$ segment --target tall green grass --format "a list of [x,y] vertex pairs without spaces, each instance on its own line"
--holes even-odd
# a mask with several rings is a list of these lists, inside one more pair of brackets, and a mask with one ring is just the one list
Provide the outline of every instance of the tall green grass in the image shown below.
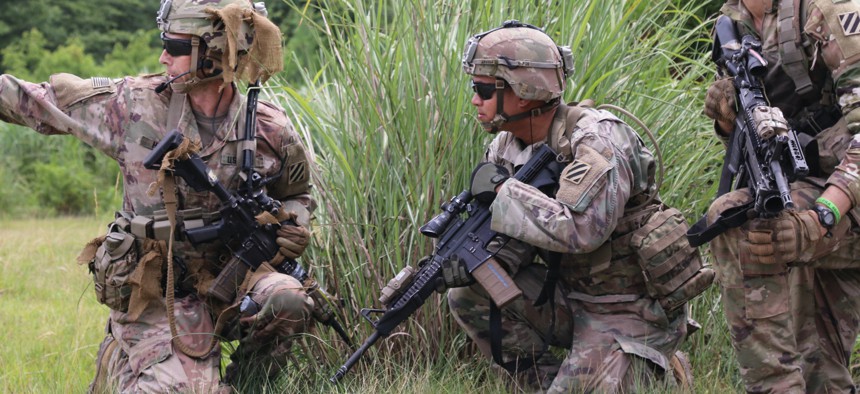
[[[504,20],[516,19],[543,27],[560,44],[573,47],[575,70],[564,98],[570,102],[587,98],[624,107],[637,115],[656,132],[667,172],[661,193],[663,200],[685,212],[691,220],[702,214],[713,194],[713,181],[721,151],[701,110],[703,91],[711,77],[711,67],[702,49],[710,44],[707,23],[694,16],[698,5],[684,2],[678,9],[672,1],[508,1],[503,5],[480,1],[417,0],[364,2],[326,0],[322,2],[323,23],[305,22],[319,33],[323,64],[305,71],[305,87],[271,86],[270,94],[287,107],[316,159],[315,190],[321,204],[316,216],[314,248],[306,258],[314,267],[314,274],[344,298],[349,330],[360,340],[371,333],[371,328],[356,312],[363,307],[378,307],[378,292],[404,265],[411,264],[432,251],[432,243],[416,230],[437,212],[440,204],[466,187],[468,176],[492,137],[482,132],[475,121],[467,75],[461,72],[460,57],[468,36],[500,25]],[[435,296],[390,338],[379,341],[341,386],[346,392],[359,391],[367,381],[397,382],[399,369],[391,365],[446,365],[454,359],[486,366],[486,360],[479,360],[450,317],[443,298]],[[710,291],[692,304],[693,317],[706,326],[685,344],[700,378],[695,385],[702,392],[726,392],[740,389],[716,291]],[[324,353],[326,358],[344,361],[347,350],[339,346]]]

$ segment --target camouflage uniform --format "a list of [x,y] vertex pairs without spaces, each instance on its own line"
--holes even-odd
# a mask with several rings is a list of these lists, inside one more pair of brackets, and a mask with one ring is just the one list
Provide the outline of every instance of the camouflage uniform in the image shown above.
[[[640,204],[654,188],[654,159],[634,131],[616,117],[605,111],[586,109],[573,126],[568,118],[571,107],[560,105],[554,119],[548,140],[552,148],[563,155],[568,164],[562,172],[559,189],[555,198],[517,180],[507,180],[501,187],[492,205],[492,229],[515,238],[499,252],[496,259],[505,264],[525,295],[502,310],[502,350],[504,360],[539,357],[534,368],[525,378],[553,393],[593,391],[620,392],[659,379],[670,369],[669,362],[687,333],[686,309],[682,307],[667,313],[658,300],[648,296],[644,279],[633,250],[624,241],[642,222],[630,219],[640,213],[649,214],[659,209],[656,205],[630,212],[624,209]],[[455,318],[486,355],[490,355],[489,297],[478,285],[449,290],[448,301]],[[508,132],[500,132],[489,146],[484,160],[506,167],[512,174],[515,167],[524,164],[544,141],[527,146]],[[533,263],[535,255],[541,251],[562,252],[560,267],[562,282],[555,294],[555,303],[536,307],[532,305],[541,289],[547,271],[543,265]],[[549,346],[559,346],[570,350],[563,361],[542,350]]]
[[[856,225],[859,209],[844,214],[831,239],[824,238],[797,261],[786,264],[755,264],[751,262],[747,234],[775,219],[756,219],[720,235],[710,243],[722,291],[723,304],[746,390],[752,392],[845,392],[855,390],[847,364],[860,327],[860,246]],[[808,157],[815,168],[813,175],[790,186],[798,210],[809,209],[826,185],[837,187],[850,197],[853,208],[860,202],[860,136],[856,135],[860,128],[860,69],[856,65],[860,50],[860,31],[852,21],[860,20],[860,6],[856,1],[804,0],[799,4],[774,0],[774,9],[764,14],[763,35],[756,34],[749,11],[737,1],[726,2],[721,11],[737,22],[739,33],[760,36],[763,44],[762,54],[770,63],[764,81],[771,105],[780,108],[787,118],[799,125],[819,108],[841,108],[842,119],[824,130],[797,127],[817,142],[818,158]],[[713,222],[719,212],[750,200],[749,191],[743,189],[721,196],[709,209],[709,221]],[[786,45],[799,28],[805,33],[798,36],[806,45],[801,47],[800,72],[791,66]],[[785,27],[780,35],[780,19]]]
[[[128,77],[115,80],[103,78],[82,79],[68,74],[56,74],[47,82],[39,84],[29,83],[8,75],[0,75],[0,120],[29,127],[44,135],[72,135],[117,161],[123,176],[123,210],[126,214],[147,215],[164,208],[161,193],[150,195],[146,191],[156,179],[156,171],[145,169],[142,162],[156,142],[173,128],[167,124],[168,106],[173,90],[155,93],[155,88],[167,80],[165,76]],[[111,310],[106,338],[99,351],[99,383],[108,384],[123,392],[209,391],[219,383],[220,345],[203,357],[195,358],[185,355],[172,344],[163,296],[164,242],[138,238],[133,249],[137,260],[132,262],[136,267],[130,278],[132,303],[136,294],[154,288],[157,292],[149,297],[140,296],[141,303],[124,310]],[[175,314],[180,340],[196,351],[205,351],[213,335],[229,340],[242,339],[237,352],[240,364],[248,361],[252,349],[266,349],[254,366],[263,373],[276,372],[285,361],[289,342],[286,337],[257,332],[251,327],[239,327],[235,309],[204,298],[206,287],[218,273],[229,253],[225,246],[216,242],[196,248],[186,241],[176,241],[173,247],[177,270],[182,265],[186,274],[177,276]],[[267,187],[267,194],[283,201],[286,209],[298,212],[298,223],[306,227],[315,203],[308,193],[308,159],[298,136],[283,110],[261,100],[257,109],[257,137],[267,142],[258,145],[255,167],[264,176],[276,175],[286,159],[284,174]],[[209,143],[201,148],[200,155],[221,182],[233,190],[238,186],[237,149],[243,131],[246,98],[237,93],[230,105],[228,114]],[[260,269],[248,286],[248,294],[261,305],[275,298],[287,311],[286,332],[301,332],[306,328],[313,303],[302,290],[302,284],[292,277]],[[200,208],[205,212],[218,212],[221,203],[212,193],[192,191],[183,181],[177,179],[179,209]],[[187,99],[183,105],[178,127],[187,138],[199,140],[198,126]],[[214,322],[223,311],[227,325],[216,333]],[[157,264],[139,263],[154,255]]]

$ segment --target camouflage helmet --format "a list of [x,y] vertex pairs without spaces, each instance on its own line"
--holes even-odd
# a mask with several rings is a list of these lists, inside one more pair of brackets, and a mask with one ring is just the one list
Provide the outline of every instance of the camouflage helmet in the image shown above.
[[[283,61],[280,30],[267,17],[267,11],[263,2],[252,3],[251,0],[162,0],[157,16],[158,26],[162,33],[187,34],[192,35],[192,80],[184,83],[185,87],[174,84],[182,90],[186,90],[209,80],[221,78],[225,86],[237,78],[251,83],[257,81],[263,82],[283,68]],[[197,70],[207,68],[203,56],[219,61],[223,74],[217,73],[200,77],[196,75]]]
[[522,99],[548,101],[560,97],[564,90],[566,78],[572,74],[573,68],[572,54],[569,48],[558,46],[542,29],[514,20],[506,22],[500,27],[473,36],[467,41],[462,60],[464,72],[471,75],[489,76],[503,79],[511,86],[515,94]]
[[[213,11],[223,9],[233,4],[243,9],[254,10],[264,15],[266,11],[263,3],[252,4],[250,0],[162,0],[157,17],[158,28],[164,33],[188,34],[199,37],[204,41],[207,47],[222,53],[226,48],[225,25]],[[241,51],[247,51],[250,47],[253,40],[253,28],[248,24],[243,22],[240,26],[240,31],[237,35],[237,48]]]

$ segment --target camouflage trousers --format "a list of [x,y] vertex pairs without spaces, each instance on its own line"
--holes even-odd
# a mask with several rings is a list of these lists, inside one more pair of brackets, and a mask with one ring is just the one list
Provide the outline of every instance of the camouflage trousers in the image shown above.
[[[686,334],[686,313],[682,311],[673,319],[668,319],[656,301],[645,298],[630,302],[615,302],[604,304],[585,302],[567,296],[558,288],[555,294],[554,308],[548,303],[538,307],[532,305],[540,291],[546,271],[542,265],[532,264],[516,273],[514,280],[524,292],[524,297],[514,301],[501,311],[502,347],[503,362],[519,359],[534,359],[534,366],[529,370],[518,373],[517,379],[525,385],[520,390],[541,389],[551,393],[588,392],[634,392],[638,389],[658,382],[674,387],[674,378],[662,379],[670,369],[669,361]],[[491,357],[489,310],[490,298],[478,284],[468,287],[451,289],[448,293],[449,306],[456,320],[485,356]],[[563,360],[544,350],[549,346],[569,349]],[[643,311],[654,310],[655,305],[659,311],[655,316]]]
[[[106,330],[107,334],[97,354],[97,372],[90,392],[155,393],[177,392],[188,393],[213,393],[223,389],[220,372],[221,347],[218,343],[211,352],[200,358],[189,357],[172,343],[168,319],[162,303],[161,308],[148,308],[137,320],[130,320],[129,315],[112,309]],[[232,319],[220,333],[215,332],[214,317],[209,306],[195,295],[176,299],[174,306],[177,330],[181,341],[191,350],[197,352],[206,350],[214,335],[221,339],[232,340],[231,336],[241,335],[240,343],[232,356],[235,372],[244,367],[267,376],[275,374],[285,365],[291,341],[283,335],[260,335],[261,331],[252,325],[247,327],[240,326],[238,319]],[[299,333],[304,331],[309,321],[313,303],[305,293],[299,281],[287,275],[270,272],[262,275],[248,293],[260,306],[277,299],[286,311],[278,315],[285,328],[277,332]]]
[[[835,230],[833,239],[824,238],[816,249],[823,250],[809,260],[784,264],[754,264],[749,261],[748,224],[728,231],[714,239],[710,244],[721,289],[723,307],[745,387],[748,392],[810,393],[829,392],[850,392],[855,388],[848,366],[853,345],[860,329],[860,237],[850,229],[852,221],[845,216]],[[821,193],[821,188],[807,182],[798,182],[791,185],[793,199],[799,209],[807,209]],[[714,202],[709,210],[709,219],[712,223],[717,214],[727,208],[751,201],[749,191],[742,189],[725,195]]]

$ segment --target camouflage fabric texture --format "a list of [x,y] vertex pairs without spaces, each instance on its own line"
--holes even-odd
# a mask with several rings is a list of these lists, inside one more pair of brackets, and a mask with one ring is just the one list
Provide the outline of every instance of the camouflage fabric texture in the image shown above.
[[[123,176],[123,210],[138,215],[150,215],[164,207],[160,193],[149,195],[146,190],[156,179],[156,172],[144,168],[142,162],[156,142],[170,131],[166,123],[171,90],[156,94],[153,89],[167,80],[164,76],[129,77],[113,80],[103,78],[83,79],[67,74],[56,74],[49,82],[34,84],[6,75],[0,76],[0,120],[29,127],[45,135],[72,135],[117,161]],[[202,359],[189,360],[171,345],[163,299],[158,296],[139,306],[133,316],[112,310],[106,341],[102,349],[114,349],[98,365],[109,366],[109,376],[103,377],[109,386],[117,385],[125,392],[163,392],[212,387],[218,384],[219,353],[214,353]],[[298,214],[297,223],[307,227],[315,203],[308,193],[309,162],[299,138],[283,110],[260,100],[257,112],[257,136],[269,143],[258,145],[255,168],[265,176],[273,176],[281,167],[281,158],[286,158],[284,175],[267,187],[269,196],[283,201],[286,208]],[[182,337],[193,348],[197,341],[208,342],[216,333],[213,328],[214,317],[227,307],[203,298],[205,287],[218,273],[230,251],[218,243],[195,248],[187,241],[174,242],[174,260],[183,262],[187,271],[184,281],[176,285],[191,294],[183,298],[177,296],[176,317],[179,333],[197,333]],[[203,146],[200,155],[220,181],[233,190],[239,184],[237,157],[245,110],[245,97],[237,94],[231,103],[226,119],[218,128],[209,145]],[[286,275],[277,274],[277,285],[261,284],[250,287],[255,299],[265,304],[267,297],[294,298],[293,318],[285,320],[292,331],[302,331],[292,320],[310,322],[307,307],[310,301],[296,282]],[[209,193],[195,191],[178,179],[179,210],[199,208],[206,212],[216,212],[219,207],[219,200]],[[282,361],[285,338],[260,337],[250,326],[237,331],[243,334],[240,348],[266,349],[274,352],[271,358],[262,360]],[[177,126],[187,138],[200,140],[197,123],[189,105],[185,101]],[[136,272],[141,282],[153,281],[160,290],[163,264],[154,264],[154,271]],[[236,331],[236,320],[232,320],[224,331]],[[114,340],[119,346],[107,346]]]
[[[834,231],[834,238],[822,240],[828,244],[806,260],[786,264],[756,264],[751,262],[747,234],[753,221],[739,228],[732,229],[714,239],[710,246],[721,287],[723,306],[746,390],[752,392],[847,392],[854,388],[848,362],[860,325],[860,244],[860,236],[851,230],[851,219],[845,218]],[[792,196],[799,209],[809,208],[823,189],[810,183],[799,182],[792,185]],[[725,208],[752,201],[746,188],[721,196],[709,210],[710,221]]]
[[[856,224],[860,186],[858,167],[860,156],[860,128],[854,119],[860,119],[860,68],[857,63],[860,52],[860,32],[854,24],[840,22],[860,17],[860,4],[854,1],[806,0],[799,1],[774,1],[774,12],[765,13],[760,35],[755,29],[749,12],[739,0],[729,0],[720,11],[737,21],[740,34],[753,34],[762,40],[762,55],[770,62],[764,81],[772,105],[781,109],[788,119],[799,120],[820,106],[838,105],[844,116],[837,123],[813,136],[819,152],[817,164],[821,178],[809,178],[791,185],[792,194],[798,210],[808,209],[826,185],[837,187],[849,196],[854,210],[844,214],[831,239],[824,238],[797,260],[786,264],[755,264],[751,262],[748,234],[751,228],[766,226],[765,219],[756,219],[716,237],[710,244],[722,293],[723,305],[745,387],[748,392],[849,392],[855,389],[848,366],[849,357],[860,327],[860,306],[857,299],[860,288],[860,249]],[[785,6],[806,11],[792,20],[812,43],[801,51],[813,89],[810,94],[795,94],[796,77],[787,73],[780,44],[779,17],[788,10]],[[742,189],[722,196],[711,205],[708,214],[712,222],[719,212],[750,200],[749,191]]]
[[[648,296],[639,266],[631,255],[635,252],[609,241],[621,219],[637,212],[625,212],[625,206],[653,189],[654,162],[651,155],[628,126],[607,112],[587,108],[574,127],[566,123],[569,107],[562,105],[555,116],[549,141],[570,162],[563,172],[560,188],[555,199],[528,185],[512,180],[504,182],[492,206],[492,228],[513,238],[496,256],[524,292],[524,296],[502,310],[502,353],[506,362],[519,358],[537,358],[535,367],[519,375],[527,389],[544,389],[551,393],[574,392],[622,392],[653,384],[674,385],[674,379],[664,379],[670,361],[687,334],[686,306],[667,314],[658,301]],[[491,356],[488,319],[490,300],[479,286],[449,290],[449,305],[455,318],[486,356]],[[508,132],[500,132],[489,146],[484,160],[506,167],[512,172],[515,166],[525,163],[539,143],[524,147]],[[561,267],[562,280],[556,292],[554,305],[533,306],[546,274],[544,266],[533,262],[538,249],[562,252]],[[563,360],[541,351],[549,345],[570,349]]]

